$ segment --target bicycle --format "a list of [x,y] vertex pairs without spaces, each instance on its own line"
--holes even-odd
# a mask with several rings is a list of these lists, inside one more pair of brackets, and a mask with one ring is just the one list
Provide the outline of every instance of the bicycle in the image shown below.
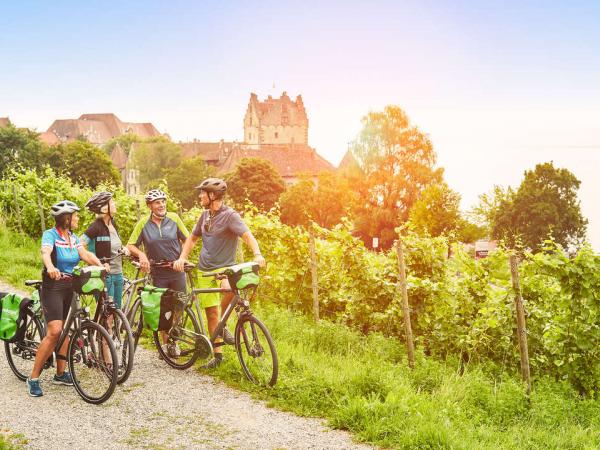
[[[55,359],[66,359],[73,381],[73,386],[85,402],[93,404],[101,404],[110,398],[117,384],[117,372],[113,369],[118,366],[114,363],[117,359],[116,350],[108,332],[99,324],[89,319],[89,307],[82,308],[78,294],[74,291],[69,312],[54,351],[45,364],[43,369],[47,369],[54,365]],[[46,333],[46,327],[31,306],[26,310],[25,331],[23,339],[13,343],[5,342],[5,351],[9,366],[18,379],[25,381],[33,369],[33,364],[40,344]],[[60,356],[59,351],[68,336],[69,340],[66,357]],[[38,280],[26,280],[25,285],[40,287],[42,282]],[[63,277],[73,277],[69,274],[62,274]],[[96,270],[105,270],[96,266]]]
[[[236,352],[245,376],[254,384],[275,386],[278,376],[278,358],[274,343],[267,328],[251,311],[250,303],[255,297],[259,281],[258,273],[259,267],[256,262],[247,262],[228,267],[222,270],[202,275],[204,277],[227,278],[232,289],[215,288],[197,289],[193,288],[193,277],[188,276],[192,287],[192,292],[187,298],[180,314],[174,318],[173,324],[167,334],[168,338],[167,344],[176,345],[181,349],[178,356],[172,356],[160,346],[159,332],[154,332],[154,341],[161,356],[172,367],[183,370],[192,366],[198,358],[205,359],[212,355],[214,347],[225,346],[224,342],[215,342],[221,335],[231,314],[235,311],[238,317],[234,334]],[[196,295],[207,293],[225,293],[233,292],[234,296],[213,333],[207,338],[200,303]],[[195,269],[194,265],[186,264],[185,269],[188,273]],[[173,263],[163,262],[163,267]],[[141,299],[135,303],[141,303]]]
[[[133,367],[133,362],[135,349],[134,344],[134,337],[128,320],[124,312],[117,308],[112,298],[108,296],[106,285],[104,284],[103,288],[94,295],[97,304],[94,315],[93,321],[98,323],[106,329],[111,337],[117,351],[118,365],[118,373],[117,384],[123,384],[129,377]],[[100,261],[104,263],[122,255],[119,253],[111,258],[102,258]]]
[[141,267],[138,261],[134,257],[129,257],[131,264],[137,269],[134,279],[129,279],[124,277],[123,297],[122,310],[129,322],[131,328],[134,341],[134,352],[137,348],[137,347],[143,326],[139,326],[142,319],[142,312],[141,307],[134,309],[136,303],[137,297],[135,297],[138,292],[138,285],[146,285],[150,280],[149,274],[139,278]]

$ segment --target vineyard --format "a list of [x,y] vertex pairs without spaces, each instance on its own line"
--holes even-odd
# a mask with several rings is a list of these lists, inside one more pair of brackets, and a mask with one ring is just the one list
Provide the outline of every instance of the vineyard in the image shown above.
[[[264,215],[249,207],[243,217],[260,243],[268,264],[262,278],[259,309],[276,336],[284,368],[278,389],[261,393],[241,382],[234,358],[215,373],[230,383],[295,413],[327,417],[334,426],[350,429],[369,442],[391,447],[412,448],[420,442],[455,448],[475,446],[460,442],[467,438],[484,448],[501,445],[533,448],[549,439],[553,428],[564,419],[555,445],[579,447],[579,443],[600,440],[591,430],[599,406],[597,396],[600,383],[600,276],[600,258],[587,246],[572,256],[550,241],[543,252],[523,255],[519,266],[527,323],[530,360],[534,386],[530,407],[518,379],[519,360],[512,286],[507,252],[499,249],[480,261],[445,238],[425,238],[414,235],[403,236],[408,276],[408,295],[417,353],[416,369],[407,369],[396,251],[376,253],[366,249],[347,223],[329,230],[313,226],[316,245],[320,315],[324,320],[315,325],[310,317],[313,304],[310,267],[309,230],[282,225],[276,212]],[[14,172],[0,182],[0,206],[5,225],[15,231],[3,231],[0,242],[4,249],[20,244],[0,262],[3,278],[16,284],[40,270],[35,241],[41,236],[42,220],[50,227],[49,206],[61,198],[70,198],[82,206],[93,193],[48,170],[42,178],[32,171]],[[117,190],[117,222],[124,240],[139,217],[147,214],[143,202]],[[190,229],[201,211],[197,207],[183,212],[176,203],[169,203],[169,208],[181,214]],[[415,429],[403,429],[409,411],[417,415],[409,421]],[[456,427],[440,434],[446,420],[450,420]],[[87,224],[94,218],[83,210],[81,224]],[[394,428],[394,436],[385,426]]]
[[[519,360],[511,283],[507,252],[500,250],[481,260],[476,260],[457,244],[450,244],[446,238],[426,238],[410,235],[403,238],[406,249],[409,299],[413,327],[417,348],[426,355],[444,360],[450,357],[459,357],[462,365],[484,362],[501,372],[516,372]],[[533,377],[549,376],[568,381],[582,394],[594,397],[600,386],[600,258],[588,247],[584,247],[574,256],[568,256],[558,245],[548,242],[545,251],[534,255],[526,254],[520,266],[522,288],[527,318],[528,336]],[[404,339],[401,304],[399,300],[397,263],[394,251],[378,253],[367,250],[345,224],[331,230],[315,227],[321,317],[345,324],[366,334],[376,332]],[[312,309],[309,234],[304,228],[282,225],[276,213],[261,214],[249,207],[244,214],[244,219],[260,243],[262,251],[269,263],[261,287],[263,298],[276,305],[307,313]],[[0,204],[8,225],[35,238],[41,235],[42,217],[58,199],[69,198],[83,206],[92,193],[89,189],[79,187],[48,170],[42,178],[32,171],[14,172],[0,183]],[[117,220],[121,235],[126,239],[139,216],[147,213],[138,200],[117,190],[116,198],[119,210]],[[181,213],[185,223],[191,229],[200,212],[196,207]],[[82,224],[91,223],[92,217],[88,211],[82,211]],[[178,205],[171,203],[169,208],[178,212]],[[51,219],[45,217],[47,227]]]

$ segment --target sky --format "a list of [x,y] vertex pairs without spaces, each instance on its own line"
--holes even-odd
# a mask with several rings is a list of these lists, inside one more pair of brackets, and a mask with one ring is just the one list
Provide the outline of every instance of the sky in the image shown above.
[[525,171],[546,160],[572,171],[582,183],[579,191],[583,215],[589,219],[588,236],[595,249],[600,252],[600,61],[600,1],[543,2],[427,1],[358,2],[218,1],[29,2],[4,2],[0,7],[0,116],[9,116],[16,125],[46,130],[54,119],[75,118],[84,113],[113,112],[126,122],[151,122],[175,140],[243,140],[243,118],[251,91],[261,98],[286,92],[293,98],[301,93],[309,116],[309,144],[336,165],[360,131],[362,116],[392,103],[404,109],[414,125],[430,136],[448,184],[462,196],[462,209],[468,210],[495,185],[517,187]]

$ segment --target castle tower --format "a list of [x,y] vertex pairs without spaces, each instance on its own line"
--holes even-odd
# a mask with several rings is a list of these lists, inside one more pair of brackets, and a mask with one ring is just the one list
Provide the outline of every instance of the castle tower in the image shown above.
[[256,93],[251,93],[250,99],[244,120],[244,141],[249,147],[258,149],[262,145],[282,145],[297,144],[308,145],[308,120],[301,95],[297,96],[294,102],[284,91],[279,99],[274,99],[270,96],[263,102],[259,101]]

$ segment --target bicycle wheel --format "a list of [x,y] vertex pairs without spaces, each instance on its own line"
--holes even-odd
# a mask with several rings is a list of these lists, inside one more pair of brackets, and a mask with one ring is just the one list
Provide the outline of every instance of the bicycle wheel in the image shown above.
[[[202,338],[207,339],[201,333],[200,327],[196,318],[190,307],[184,309],[179,318],[168,332],[168,341],[163,345],[160,338],[162,333],[159,331],[154,331],[154,341],[160,355],[171,367],[182,370],[186,369],[192,366],[198,358],[200,354],[200,348],[197,341]],[[171,350],[176,349],[176,353]]]
[[118,359],[113,342],[108,333],[102,326],[97,323],[86,320],[82,322],[80,327],[72,332],[68,350],[68,358],[69,368],[72,375],[75,388],[84,401],[94,404],[100,404],[108,400],[114,391],[117,381],[117,369]]
[[251,315],[242,315],[237,322],[235,330],[235,345],[239,360],[246,377],[252,382],[256,384],[266,386],[274,386],[278,377],[278,359],[275,347],[272,339],[265,325],[255,317]]
[[114,344],[117,353],[118,365],[118,373],[117,384],[123,384],[129,377],[133,368],[134,346],[134,339],[130,325],[124,314],[121,310],[116,309],[113,313],[107,316],[103,314],[100,319],[100,323],[108,332]]
[[26,329],[25,334],[22,340],[13,343],[5,342],[4,344],[7,360],[10,367],[19,380],[25,381],[27,377],[31,374],[33,367],[37,350],[43,338],[45,333],[41,322],[34,312],[28,309],[26,312]]
[[135,302],[132,308],[128,317],[133,336],[134,344],[134,351],[137,349],[138,343],[143,331],[143,312],[142,307],[141,300],[139,297]]

